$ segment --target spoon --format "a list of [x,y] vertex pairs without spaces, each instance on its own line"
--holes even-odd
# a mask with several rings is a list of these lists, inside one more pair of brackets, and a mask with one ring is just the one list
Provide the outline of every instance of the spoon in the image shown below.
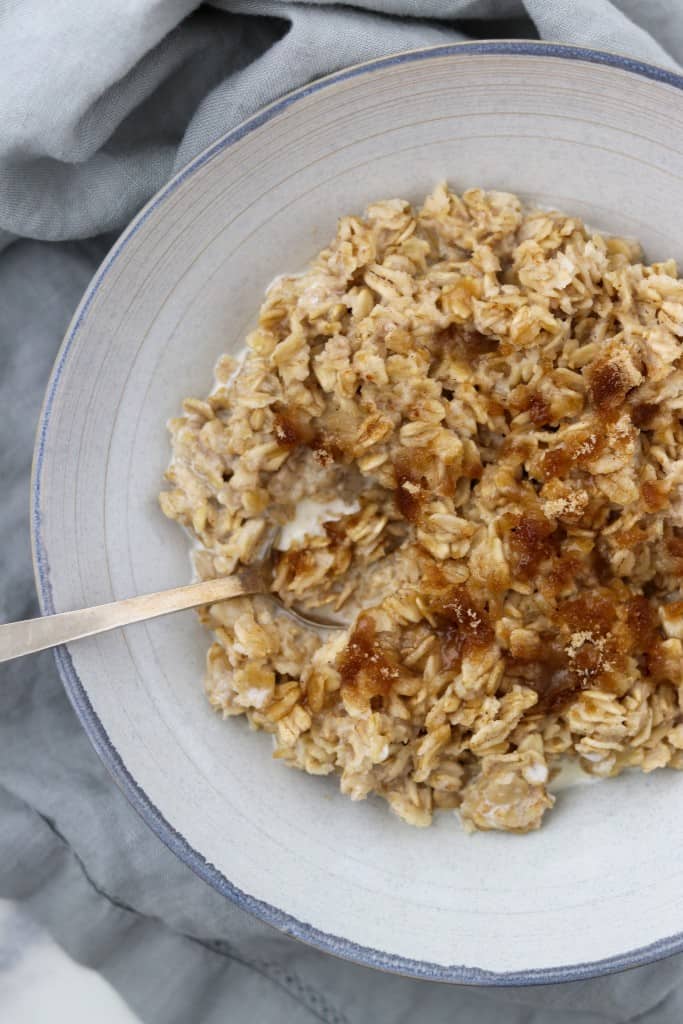
[[279,597],[271,591],[273,537],[265,553],[258,562],[243,568],[228,577],[218,578],[74,611],[66,612],[0,625],[0,663],[127,625],[183,610],[247,595],[268,595],[280,608],[282,612],[307,627],[322,631],[344,629],[346,624],[285,606]]

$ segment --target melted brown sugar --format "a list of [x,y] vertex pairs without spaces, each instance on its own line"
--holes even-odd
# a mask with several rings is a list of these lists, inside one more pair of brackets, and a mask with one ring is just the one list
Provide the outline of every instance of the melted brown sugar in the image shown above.
[[313,441],[314,432],[308,420],[303,413],[291,407],[280,404],[274,407],[274,432],[277,442],[284,447],[292,448],[302,444],[309,444]]
[[416,523],[419,518],[422,504],[428,493],[428,485],[426,476],[427,460],[419,451],[414,452],[411,459],[407,456],[397,459],[395,466],[395,498],[397,507],[401,515],[410,523]]
[[620,365],[607,361],[593,367],[589,375],[589,389],[592,402],[599,413],[604,414],[614,413],[623,403],[630,386]]
[[540,698],[529,714],[558,714],[565,710],[582,691],[593,688],[620,694],[627,660],[630,655],[645,663],[646,675],[651,660],[656,658],[662,638],[656,608],[645,596],[637,595],[624,600],[624,595],[595,592],[561,603],[554,617],[555,631],[544,636],[533,660],[526,664],[520,659],[509,659],[510,669],[521,669],[526,684],[536,690]]
[[360,615],[352,632],[348,643],[339,658],[338,665],[342,686],[364,701],[371,702],[374,698],[386,697],[399,674],[397,657],[382,637],[378,633],[375,621],[371,614],[366,612]]
[[542,562],[558,554],[563,532],[544,516],[528,514],[511,515],[509,522],[509,544],[512,557],[511,572],[516,579],[528,580],[535,576]]
[[436,621],[435,631],[440,641],[443,663],[446,668],[452,668],[459,664],[464,656],[486,648],[493,642],[495,634],[487,611],[474,600],[465,586],[456,586],[430,599],[430,610]]
[[482,603],[476,600],[466,586],[452,583],[438,564],[430,559],[424,563],[421,589],[431,627],[439,641],[444,666],[449,669],[459,669],[462,658],[488,648],[495,640],[495,629],[488,610]]
[[641,403],[633,406],[630,411],[631,418],[634,425],[641,430],[646,430],[650,428],[655,417],[658,411],[658,405],[649,403]]
[[547,425],[552,422],[552,416],[549,404],[543,396],[535,392],[529,397],[526,411],[528,412],[531,422],[537,427],[542,427]]

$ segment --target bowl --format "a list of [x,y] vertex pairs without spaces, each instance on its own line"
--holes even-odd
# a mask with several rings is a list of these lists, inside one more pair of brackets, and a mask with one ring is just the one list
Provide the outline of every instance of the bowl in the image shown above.
[[[156,497],[171,452],[165,426],[185,395],[206,393],[218,355],[240,349],[268,283],[278,272],[299,270],[331,238],[338,215],[361,210],[371,200],[393,196],[419,200],[442,178],[458,190],[475,185],[515,191],[528,200],[579,215],[595,227],[639,237],[650,259],[683,256],[683,77],[623,57],[546,43],[487,42],[409,52],[345,70],[283,98],[219,140],[173,179],[140,213],[108,255],[78,309],[56,361],[42,413],[35,458],[32,517],[35,566],[44,614],[183,584],[191,578],[187,541],[160,513]],[[563,981],[622,969],[683,950],[683,877],[677,853],[683,843],[683,777],[663,770],[565,790],[541,831],[523,836],[495,833],[464,834],[452,814],[441,813],[431,830],[410,829],[377,799],[355,804],[340,795],[335,778],[310,778],[272,761],[268,736],[251,732],[241,720],[222,721],[210,711],[201,687],[208,637],[190,612],[80,642],[56,653],[65,687],[91,741],[123,791],[157,835],[219,893],[291,935],[364,964],[431,979],[487,985]]]

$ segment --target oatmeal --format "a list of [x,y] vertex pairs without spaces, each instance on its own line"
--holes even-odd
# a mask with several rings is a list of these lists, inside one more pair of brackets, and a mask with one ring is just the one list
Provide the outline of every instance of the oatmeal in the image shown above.
[[569,758],[595,777],[683,764],[683,284],[672,261],[645,265],[636,242],[597,235],[574,217],[524,208],[513,194],[470,190],[460,197],[439,185],[418,211],[399,199],[375,203],[362,218],[343,217],[333,242],[302,275],[278,278],[269,290],[240,368],[224,356],[209,397],[185,401],[183,416],[171,422],[173,457],[161,508],[197,538],[196,569],[202,579],[225,575],[255,559],[271,525],[292,525],[301,509],[329,509],[307,529],[286,531],[276,554],[274,589],[286,605],[332,609],[349,620],[349,628],[323,639],[283,613],[269,597],[246,597],[202,609],[202,620],[215,637],[208,653],[206,687],[212,707],[272,734],[277,759],[313,774],[339,774],[341,790],[355,800],[379,793],[407,823],[428,826],[436,808],[457,809],[466,828],[524,831],[537,828],[553,803],[552,780]]

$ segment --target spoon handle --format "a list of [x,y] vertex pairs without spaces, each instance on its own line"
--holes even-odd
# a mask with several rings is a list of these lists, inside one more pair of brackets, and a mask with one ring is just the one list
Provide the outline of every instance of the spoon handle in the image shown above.
[[240,596],[268,592],[262,566],[244,569],[232,576],[205,581],[155,593],[143,595],[93,607],[0,625],[0,663],[18,657],[130,624],[175,612]]

